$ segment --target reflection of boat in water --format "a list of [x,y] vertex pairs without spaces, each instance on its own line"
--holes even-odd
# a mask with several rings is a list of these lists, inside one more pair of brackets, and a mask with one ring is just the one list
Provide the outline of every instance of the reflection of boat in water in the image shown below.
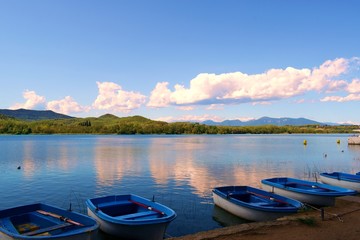
[[220,226],[224,227],[236,225],[251,222],[247,220],[236,216],[221,208],[216,205],[214,205],[212,217],[214,221],[216,221]]
[[360,145],[360,135],[356,135],[349,137],[348,140],[348,145]]

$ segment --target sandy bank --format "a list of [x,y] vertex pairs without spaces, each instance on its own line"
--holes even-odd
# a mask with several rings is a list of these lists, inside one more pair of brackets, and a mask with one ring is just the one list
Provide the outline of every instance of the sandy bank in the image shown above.
[[360,196],[350,196],[350,197],[337,198],[335,206],[323,208],[325,213],[323,219],[319,210],[310,210],[283,218],[276,221],[268,222],[250,223],[202,232],[195,234],[169,239],[174,240],[233,240],[237,239],[246,240],[283,240],[287,239],[296,240],[323,240],[342,239],[351,240],[360,239]]

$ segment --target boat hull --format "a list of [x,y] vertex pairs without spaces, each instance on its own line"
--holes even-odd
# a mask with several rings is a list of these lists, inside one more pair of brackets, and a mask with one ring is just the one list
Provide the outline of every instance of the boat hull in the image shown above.
[[336,197],[356,194],[356,192],[352,190],[320,183],[290,178],[273,178],[271,179],[265,179],[261,181],[262,187],[264,190],[295,199],[304,203],[312,205],[321,206],[331,206],[335,205]]
[[93,240],[97,239],[97,234],[93,233],[86,232],[86,233],[76,235],[72,236],[62,237],[46,237],[42,236],[38,237],[30,237],[32,238],[26,237],[16,237],[10,236],[6,234],[2,233],[0,233],[0,239],[3,240],[48,240],[52,239],[63,240]]
[[300,193],[285,189],[272,186],[266,184],[262,184],[262,189],[263,189],[270,192],[285,196],[291,198],[295,199],[301,202],[306,203],[313,205],[329,206],[333,206],[335,203],[335,197],[321,196],[317,195],[313,195],[304,193]]
[[[287,199],[281,196],[274,195],[264,191],[250,187],[244,186],[235,186],[233,192],[238,192],[242,191],[246,193],[247,192],[253,194],[255,198],[260,201],[252,203],[253,202],[242,202],[232,198],[230,194],[231,185],[227,187],[214,188],[213,193],[213,198],[215,205],[220,207],[234,215],[250,221],[269,221],[277,219],[297,212],[302,208],[302,204],[299,202],[291,199]],[[269,200],[270,199],[277,198],[282,204],[288,207],[271,207],[271,205],[276,204],[273,200]],[[267,198],[262,201],[261,198]]]
[[0,239],[5,240],[50,240],[54,239],[69,240],[92,240],[96,239],[99,226],[95,220],[87,216],[78,213],[72,212],[48,205],[39,203],[2,210],[0,212]]
[[321,173],[320,176],[320,181],[326,184],[337,186],[354,190],[358,192],[360,192],[360,175],[356,175],[338,172],[335,172],[331,173]]
[[119,224],[106,221],[100,218],[89,209],[88,210],[88,215],[92,217],[98,221],[101,230],[107,234],[111,235],[116,236],[122,239],[141,240],[149,239],[150,240],[159,240],[163,239],[169,222],[155,224],[137,225],[138,226],[123,224]]
[[100,229],[107,234],[115,236],[122,239],[141,240],[163,240],[167,227],[170,223],[176,217],[176,213],[171,209],[163,205],[132,194],[126,195],[115,195],[90,199],[86,200],[88,215],[96,219],[100,225]]

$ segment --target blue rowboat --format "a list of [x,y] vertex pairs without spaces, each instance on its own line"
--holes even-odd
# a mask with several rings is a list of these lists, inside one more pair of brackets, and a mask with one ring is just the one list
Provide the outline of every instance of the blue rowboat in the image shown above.
[[360,192],[360,175],[355,174],[351,174],[340,172],[334,172],[330,173],[320,173],[320,181],[326,184],[342,187],[354,190],[358,192]]
[[224,186],[222,187],[217,187],[213,189],[213,199],[215,204],[220,207],[236,216],[252,221],[270,221],[290,214],[297,213],[303,206],[301,202],[282,196],[248,186]]
[[168,224],[176,218],[176,213],[171,209],[161,204],[133,194],[129,194],[127,195],[114,195],[89,199],[86,202],[88,211],[88,215],[96,219],[99,223],[102,231],[110,235],[116,236],[122,239],[143,240],[163,240]]
[[94,219],[76,212],[72,212],[52,206],[40,203],[35,203],[37,204],[26,205],[3,210],[0,211],[0,239],[5,240],[50,240],[54,239],[69,240],[86,240],[95,239],[99,225]]
[[316,182],[284,177],[274,178],[264,179],[261,181],[263,189],[267,191],[275,193],[295,199],[308,204],[320,206],[331,206],[335,205],[335,198],[337,197],[349,195],[355,195],[356,191],[349,189],[344,188]]

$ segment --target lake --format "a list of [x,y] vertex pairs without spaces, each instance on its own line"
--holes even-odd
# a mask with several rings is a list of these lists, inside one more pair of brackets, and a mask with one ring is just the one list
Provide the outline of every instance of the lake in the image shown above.
[[[82,213],[86,213],[85,200],[94,197],[115,194],[124,194],[133,193],[157,201],[174,209],[178,216],[169,226],[166,236],[179,236],[245,222],[214,206],[211,191],[213,187],[227,185],[249,185],[260,188],[260,180],[264,178],[283,176],[312,180],[316,180],[316,173],[323,171],[342,171],[352,173],[360,171],[360,146],[347,146],[348,135],[337,135],[161,135],[136,135],[132,136],[112,135],[68,135],[0,136],[0,184],[0,209],[37,202],[42,202],[65,208],[71,208]],[[111,237],[100,234],[99,239],[108,239]],[[302,143],[307,140],[307,146]]]

